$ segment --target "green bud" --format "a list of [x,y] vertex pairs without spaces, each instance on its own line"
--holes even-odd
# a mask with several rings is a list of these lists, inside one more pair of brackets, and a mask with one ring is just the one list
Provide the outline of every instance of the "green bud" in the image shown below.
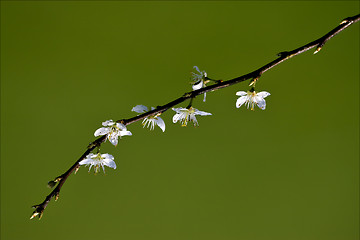
[[56,184],[56,182],[54,181],[49,181],[47,184],[47,185],[49,188],[53,188]]

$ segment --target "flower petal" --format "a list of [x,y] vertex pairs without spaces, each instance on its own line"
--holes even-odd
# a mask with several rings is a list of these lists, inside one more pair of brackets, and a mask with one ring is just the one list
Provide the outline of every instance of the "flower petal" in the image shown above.
[[110,126],[114,125],[114,124],[113,120],[108,120],[104,122],[101,124],[104,126]]
[[190,117],[190,121],[193,121],[195,127],[197,124],[199,126],[198,122],[194,114],[191,114]]
[[119,136],[126,136],[124,135],[132,136],[132,133],[129,131],[120,131],[118,132]]
[[193,85],[192,84],[192,89],[195,90],[201,89],[203,86],[203,81],[201,80],[197,82]]
[[138,105],[134,107],[133,107],[131,111],[133,111],[139,113],[143,113],[148,111],[148,108],[146,106],[142,105]]
[[89,158],[88,158],[81,160],[79,163],[79,165],[84,165],[93,163],[93,160]]
[[103,161],[104,165],[105,165],[111,168],[116,169],[116,163],[111,159],[103,159]]
[[196,108],[194,114],[195,115],[202,115],[200,116],[213,115],[210,113],[206,112],[197,110]]
[[264,110],[266,107],[266,101],[262,98],[258,97],[256,100],[257,105],[260,109]]
[[256,95],[262,98],[264,98],[272,94],[268,93],[270,92],[263,91],[256,94]]
[[164,133],[165,130],[165,124],[162,118],[158,117],[157,116],[156,123],[160,128],[161,128]]
[[172,108],[172,110],[178,113],[181,113],[182,110],[188,110],[185,108],[180,108],[182,107],[178,108]]
[[97,129],[94,134],[95,137],[108,134],[110,130],[108,129],[110,128],[106,128],[102,127],[102,128]]
[[181,117],[181,114],[180,113],[176,113],[173,117],[172,121],[173,119],[173,123],[175,123],[181,119],[180,115]]
[[247,92],[243,91],[240,91],[236,92],[236,95],[239,96],[243,96],[247,95]]
[[119,128],[121,130],[127,130],[125,125],[121,123],[116,123],[117,128]]
[[247,96],[243,96],[239,98],[238,98],[236,102],[236,107],[239,108],[246,102],[247,98]]
[[114,134],[112,134],[108,137],[110,142],[115,146],[117,146],[118,142],[118,134],[112,133]]
[[105,153],[106,154],[101,154],[101,158],[106,159],[114,160],[114,158],[111,154]]

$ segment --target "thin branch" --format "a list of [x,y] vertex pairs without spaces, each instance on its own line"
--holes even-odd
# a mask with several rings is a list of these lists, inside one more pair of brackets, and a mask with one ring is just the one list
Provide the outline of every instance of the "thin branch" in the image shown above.
[[[264,73],[279,64],[293,57],[316,47],[314,54],[318,53],[320,51],[327,41],[354,23],[358,22],[360,19],[360,13],[358,15],[344,19],[339,25],[320,38],[291,51],[282,52],[278,54],[278,58],[254,71],[236,78],[230,80],[224,81],[219,80],[213,85],[183,94],[182,96],[162,106],[158,106],[153,110],[147,112],[131,118],[119,120],[117,122],[128,125],[148,117],[163,113],[172,107],[189,99],[192,99],[199,95],[212,91],[218,90],[244,81],[252,78],[253,84]],[[87,149],[82,155],[65,173],[51,181],[54,185],[58,183],[54,189],[45,199],[41,204],[33,206],[35,209],[30,219],[31,219],[37,216],[41,218],[44,211],[50,201],[54,196],[57,201],[61,188],[69,176],[80,167],[79,162],[83,159],[96,148],[101,146],[101,145],[106,139],[106,134],[88,145]],[[209,80],[213,79],[207,78]]]

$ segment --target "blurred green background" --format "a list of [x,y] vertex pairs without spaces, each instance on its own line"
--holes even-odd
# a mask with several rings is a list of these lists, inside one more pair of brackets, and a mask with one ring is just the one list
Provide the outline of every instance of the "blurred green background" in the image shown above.
[[193,239],[298,240],[359,240],[359,23],[347,29],[327,43],[321,52],[315,55],[310,51],[281,64],[263,75],[257,84],[257,90],[270,92],[266,111],[235,108],[236,91],[249,89],[247,82],[208,94],[206,104],[201,96],[194,100],[194,107],[214,115],[198,118],[200,126],[184,128],[171,122],[174,112],[170,110],[162,116],[167,125],[165,134],[158,128],[151,132],[137,123],[127,126],[134,136],[123,138],[116,148],[107,142],[101,150],[114,156],[118,168],[95,175],[83,167],[65,183],[58,202],[51,201],[41,221],[29,219],[32,205],[41,203],[49,192],[46,183],[67,170],[85,150],[87,144],[95,139],[93,133],[106,120],[132,117],[131,108],[138,104],[153,106],[165,104],[190,90],[190,73],[194,64],[207,71],[209,77],[226,80],[249,72],[275,59],[278,52],[291,50],[318,38],[339,24],[343,18],[359,14],[359,1],[279,2],[268,1],[190,2],[131,2],[119,1],[99,2],[1,1],[1,239],[66,239],[187,240]]

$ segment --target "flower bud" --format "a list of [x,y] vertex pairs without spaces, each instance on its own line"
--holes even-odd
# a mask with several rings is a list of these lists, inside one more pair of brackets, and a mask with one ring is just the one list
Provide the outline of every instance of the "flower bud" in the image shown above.
[[47,184],[47,185],[49,188],[53,188],[56,184],[56,182],[54,181],[49,181]]

